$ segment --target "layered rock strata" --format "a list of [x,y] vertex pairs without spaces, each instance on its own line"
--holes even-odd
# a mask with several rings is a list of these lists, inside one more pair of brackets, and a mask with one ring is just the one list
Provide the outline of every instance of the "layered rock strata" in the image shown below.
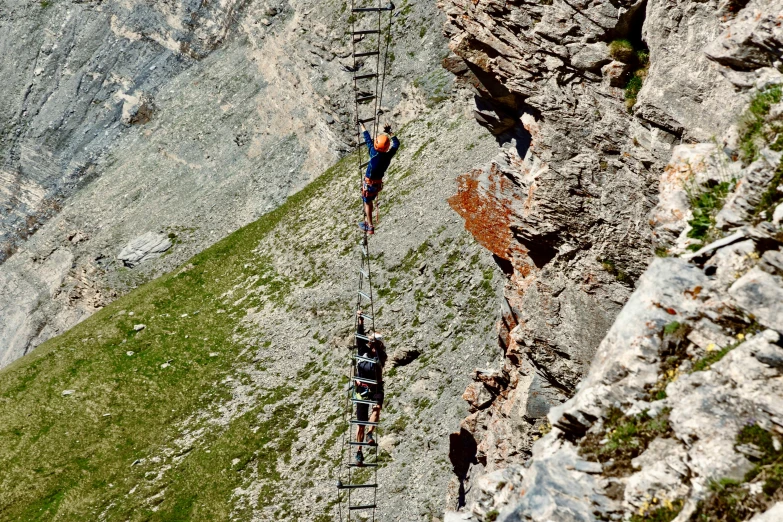
[[[622,23],[635,7],[582,6],[570,21],[562,14],[577,7],[556,2],[550,7],[448,4],[454,48],[477,74],[466,79],[481,88],[482,74],[490,74],[532,108],[519,121],[532,134],[532,144],[521,161],[511,149],[489,167],[464,176],[453,205],[465,216],[468,229],[506,265],[509,278],[501,337],[507,361],[499,371],[480,371],[465,397],[477,412],[463,422],[463,436],[479,439],[473,473],[496,470],[474,481],[476,498],[462,518],[466,520],[583,520],[663,517],[680,521],[726,512],[720,498],[737,498],[738,517],[778,510],[779,482],[765,470],[779,460],[783,429],[780,357],[783,331],[780,207],[781,144],[779,140],[783,42],[779,21],[780,2],[767,1],[742,4],[649,3],[634,6],[647,14],[644,20],[635,19],[650,53],[650,68],[633,107],[608,133],[599,111],[593,120],[584,111],[585,100],[575,96],[545,107],[531,86],[549,77],[550,92],[574,92],[557,68],[529,70],[556,55],[564,67],[576,67],[569,45],[578,49],[624,36]],[[651,253],[674,258],[656,259],[641,275],[599,254],[606,271],[622,272],[633,281],[633,293],[605,337],[590,324],[590,315],[556,317],[550,302],[568,300],[567,287],[559,286],[542,307],[539,289],[555,278],[588,278],[587,263],[604,241],[616,246],[631,235],[585,205],[580,215],[591,224],[583,246],[564,264],[560,247],[580,225],[565,212],[542,214],[548,187],[560,187],[567,175],[548,182],[545,173],[562,169],[581,155],[605,162],[606,149],[586,150],[557,162],[552,151],[580,144],[579,131],[612,136],[622,144],[619,162],[631,173],[634,164],[647,166],[645,181],[658,177],[660,198],[648,217],[640,215],[638,238],[628,251],[644,267]],[[552,405],[546,420],[533,421],[531,374],[542,347],[537,338],[558,340],[558,333],[582,326],[603,339],[596,349],[586,343],[578,347],[589,363],[574,368],[574,381],[589,365],[589,371],[563,405]],[[557,251],[544,267],[531,267],[535,251],[519,238],[554,227]],[[611,106],[612,67],[602,67],[602,78],[578,80],[580,87]],[[623,191],[604,176],[601,210],[621,215],[633,198],[613,208],[608,202]],[[539,22],[527,30],[513,31],[504,26],[537,14]],[[534,375],[564,375],[555,357]],[[545,337],[529,326],[553,317]],[[531,446],[532,458],[519,458],[517,448]],[[609,12],[619,22],[601,32]],[[576,200],[572,194],[553,200],[560,204]],[[534,42],[539,45],[538,54],[523,51]],[[589,15],[591,33],[578,22]],[[753,100],[740,119],[737,110]],[[650,207],[656,198],[646,191]],[[491,218],[479,226],[480,216]]]
[[[759,72],[760,65],[769,66],[775,61],[776,7],[772,2],[750,3],[735,15],[741,6],[727,3],[657,2],[594,3],[448,0],[439,4],[448,17],[446,32],[455,56],[443,63],[476,92],[476,120],[496,136],[502,151],[493,163],[461,176],[451,206],[466,219],[466,227],[492,254],[507,276],[499,341],[506,358],[502,368],[476,371],[475,383],[464,394],[474,411],[453,438],[454,448],[477,448],[469,457],[472,477],[530,457],[532,440],[547,430],[544,414],[552,407],[573,396],[603,337],[634,289],[657,247],[662,249],[657,228],[652,234],[647,217],[656,203],[660,173],[670,160],[673,145],[702,142],[706,148],[737,116],[748,99],[747,87],[771,81],[769,71]],[[722,32],[725,25],[741,21],[758,26],[742,33]],[[471,499],[460,498],[456,480],[452,494],[456,506]],[[682,233],[667,215],[670,236]]]

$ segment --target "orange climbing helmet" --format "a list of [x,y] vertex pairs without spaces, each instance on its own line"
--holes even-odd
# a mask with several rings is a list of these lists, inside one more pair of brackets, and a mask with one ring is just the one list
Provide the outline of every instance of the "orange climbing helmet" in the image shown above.
[[384,133],[380,133],[382,134],[377,135],[374,141],[374,147],[377,151],[382,153],[387,151],[391,148],[391,143],[388,135]]

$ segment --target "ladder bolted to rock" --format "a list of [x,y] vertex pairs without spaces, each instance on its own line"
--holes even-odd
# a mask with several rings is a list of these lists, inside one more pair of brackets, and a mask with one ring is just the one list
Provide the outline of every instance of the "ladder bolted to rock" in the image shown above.
[[[378,428],[378,422],[363,421],[354,416],[355,405],[366,405],[370,408],[379,402],[359,398],[352,393],[357,382],[372,386],[377,385],[377,380],[358,377],[357,364],[362,361],[380,365],[379,360],[358,355],[358,341],[368,343],[375,332],[374,308],[368,235],[365,231],[360,244],[361,259],[356,300],[356,311],[362,310],[361,317],[364,321],[365,328],[363,335],[358,332],[359,315],[355,314],[355,335],[350,363],[350,378],[345,402],[346,430],[342,445],[340,475],[337,484],[340,520],[376,520],[378,486],[377,471],[379,466],[377,445],[355,440],[358,426]],[[351,0],[350,33],[352,48],[353,66],[346,69],[352,74],[356,132],[358,137],[356,145],[360,150],[358,157],[358,169],[363,182],[364,170],[370,162],[366,152],[362,152],[364,141],[358,125],[372,123],[369,130],[374,137],[379,130],[383,92],[387,70],[388,53],[391,37],[393,4],[385,0],[364,0],[367,5],[358,5],[363,0]],[[355,450],[362,448],[365,462],[359,463],[354,461]],[[383,18],[388,13],[388,23],[384,33]],[[377,442],[377,430],[374,435]]]

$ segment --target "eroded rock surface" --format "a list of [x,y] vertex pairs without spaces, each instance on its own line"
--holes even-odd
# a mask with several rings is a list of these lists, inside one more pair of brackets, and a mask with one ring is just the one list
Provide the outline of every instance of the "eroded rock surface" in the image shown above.
[[[780,403],[775,350],[780,328],[777,252],[783,237],[773,216],[780,165],[775,127],[780,83],[779,1],[763,1],[744,4],[640,2],[577,4],[443,0],[452,50],[467,67],[447,66],[476,92],[477,121],[496,135],[502,149],[496,161],[462,176],[451,203],[478,241],[492,252],[508,278],[499,331],[505,358],[496,387],[486,385],[478,372],[465,397],[474,410],[461,426],[459,441],[475,439],[474,465],[456,477],[451,493],[455,509],[466,503],[480,520],[549,520],[555,511],[562,520],[593,520],[599,515],[618,519],[663,509],[681,513],[681,522],[697,511],[698,501],[710,501],[710,481],[740,476],[754,464],[735,447],[754,408],[765,412],[754,424],[778,437],[764,398],[752,391],[767,386]],[[676,380],[684,373],[716,383],[711,395],[732,404],[730,427],[718,414],[701,418],[706,444],[693,443],[673,420],[711,409]],[[619,417],[648,431],[640,452],[621,453],[614,461],[594,461],[605,423],[615,430]],[[526,461],[512,482],[529,484],[511,493],[468,488],[479,475]],[[738,358],[731,367],[748,366],[744,376],[730,376],[729,365],[704,363],[724,350]],[[753,484],[750,512],[766,509]],[[766,345],[762,348],[743,342],[747,330]],[[647,268],[654,252],[661,256],[683,255],[682,259],[656,260]],[[674,343],[682,353],[672,354],[672,335],[694,340]],[[642,70],[639,55],[649,50],[649,67]],[[541,468],[566,484],[540,478]],[[740,117],[752,97],[755,112]],[[587,466],[568,456],[581,454]]]

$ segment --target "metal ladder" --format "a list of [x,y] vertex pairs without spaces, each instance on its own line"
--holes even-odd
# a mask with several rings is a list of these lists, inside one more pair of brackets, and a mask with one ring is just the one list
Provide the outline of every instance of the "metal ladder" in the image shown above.
[[[375,521],[377,502],[378,483],[377,479],[378,459],[378,447],[356,439],[357,426],[374,427],[374,439],[378,441],[378,422],[361,421],[354,416],[355,406],[359,404],[367,405],[371,409],[377,401],[360,399],[353,395],[353,386],[356,381],[371,385],[377,384],[376,380],[358,377],[357,362],[369,362],[373,364],[380,364],[378,359],[358,356],[357,341],[369,342],[375,331],[373,292],[371,278],[368,235],[364,233],[360,246],[361,260],[357,293],[354,341],[351,357],[349,385],[346,396],[344,421],[348,423],[347,436],[343,437],[342,465],[341,474],[337,484],[340,509],[340,521],[359,520],[353,514],[359,512],[369,516],[365,519]],[[358,448],[362,448],[366,451],[364,464],[354,463],[354,451]],[[364,334],[358,333],[359,309],[365,324]],[[342,518],[344,505],[346,517]],[[359,470],[366,470],[364,477]]]
[[[358,124],[373,123],[369,128],[373,136],[377,135],[379,125],[378,118],[382,112],[381,105],[386,72],[387,68],[388,50],[391,38],[392,12],[395,6],[391,3],[383,5],[387,0],[369,0],[371,4],[377,1],[377,5],[360,6],[356,4],[363,0],[351,0],[351,38],[353,65],[348,69],[353,75],[353,84],[357,133],[358,139],[356,146],[361,148],[364,144]],[[376,43],[373,49],[361,49],[357,47],[369,38]],[[390,13],[387,29],[384,34],[382,20],[384,12]],[[362,162],[360,157],[360,170],[367,166],[367,162]],[[371,115],[367,111],[371,106],[373,110]],[[385,48],[381,47],[385,42]]]
[[[362,310],[365,328],[364,334],[358,334],[359,316],[355,314],[355,334],[349,372],[350,378],[344,407],[347,432],[343,439],[340,473],[337,486],[340,520],[376,520],[378,484],[377,477],[378,463],[378,446],[356,440],[357,426],[374,427],[374,441],[378,441],[378,423],[358,420],[354,415],[356,404],[367,405],[370,409],[378,402],[354,397],[352,392],[355,381],[371,385],[377,384],[375,380],[358,377],[357,362],[380,364],[379,360],[358,356],[357,341],[369,342],[375,331],[374,308],[368,235],[365,231],[359,245],[361,256],[355,312]],[[358,139],[355,147],[362,149],[365,145],[358,123],[373,123],[368,128],[373,136],[378,134],[379,123],[391,36],[393,4],[384,4],[387,0],[365,0],[369,5],[356,5],[363,0],[351,0],[351,33],[353,66],[347,69],[352,73],[356,117],[355,122]],[[362,180],[369,161],[368,152],[358,154],[358,169]],[[354,453],[357,448],[363,448],[365,462],[361,465],[354,462]],[[389,14],[388,26],[384,36],[383,25],[384,12]],[[359,48],[368,40],[375,43],[374,48]],[[368,110],[370,106],[374,112],[370,115]]]

